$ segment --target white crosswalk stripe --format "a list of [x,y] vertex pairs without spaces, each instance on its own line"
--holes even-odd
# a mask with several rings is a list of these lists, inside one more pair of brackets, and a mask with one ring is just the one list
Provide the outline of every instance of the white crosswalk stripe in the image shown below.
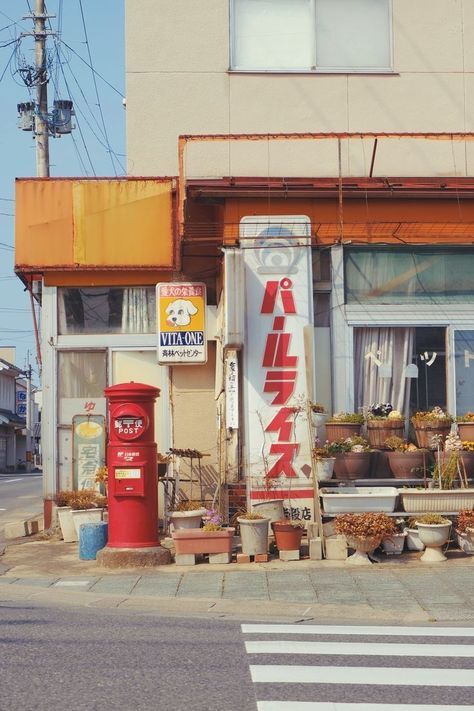
[[[474,705],[466,705],[474,700],[474,646],[467,641],[474,636],[474,628],[422,626],[417,627],[274,624],[242,624],[246,650],[250,658],[250,673],[256,692],[258,711],[474,711]],[[302,664],[295,663],[295,656],[303,657]],[[408,638],[406,642],[400,643],[400,638]],[[295,640],[295,634],[303,638]]]

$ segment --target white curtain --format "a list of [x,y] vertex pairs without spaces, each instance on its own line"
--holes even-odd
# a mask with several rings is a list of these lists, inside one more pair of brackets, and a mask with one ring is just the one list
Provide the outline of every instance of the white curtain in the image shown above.
[[122,314],[122,333],[149,333],[155,330],[154,315],[154,296],[145,288],[135,287],[137,288],[125,288],[123,293]]
[[[409,413],[410,387],[411,380],[405,377],[405,367],[412,362],[415,332],[415,328],[396,328],[382,327],[380,328],[357,328],[354,332],[355,403],[356,411],[377,402],[390,402],[394,409],[398,410],[408,417]],[[379,377],[387,371],[387,365],[391,370],[391,377]],[[383,366],[378,366],[375,359],[381,362]]]

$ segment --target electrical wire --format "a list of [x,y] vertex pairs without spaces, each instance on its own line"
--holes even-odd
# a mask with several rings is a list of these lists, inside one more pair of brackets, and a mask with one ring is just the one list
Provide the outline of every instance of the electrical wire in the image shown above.
[[[112,150],[109,140],[99,94],[96,77],[94,71],[91,70],[99,112],[103,128],[104,135],[107,145],[110,159],[115,176],[117,176],[117,172]],[[83,8],[82,0],[79,0],[79,4],[83,27],[86,44],[90,65],[93,66],[93,64],[90,46],[85,19]]]
[[92,66],[77,52],[69,45],[63,40],[60,42],[66,47],[83,62],[86,66],[106,84],[122,98],[125,98],[123,93],[115,87],[109,82]]

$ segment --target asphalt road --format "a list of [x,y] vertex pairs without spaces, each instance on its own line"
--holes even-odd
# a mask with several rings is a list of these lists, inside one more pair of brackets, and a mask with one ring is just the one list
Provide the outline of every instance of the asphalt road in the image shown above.
[[25,519],[38,514],[42,512],[43,508],[42,495],[42,473],[38,472],[32,473],[16,472],[9,474],[0,473],[0,541],[2,538],[2,533],[4,525],[18,520]]
[[177,711],[422,711],[473,711],[474,628],[419,627],[317,626],[307,622],[292,624],[251,623],[195,617],[169,617],[143,612],[104,609],[64,608],[11,600],[0,604],[0,711],[48,711],[67,708],[71,711],[161,711],[168,708]]

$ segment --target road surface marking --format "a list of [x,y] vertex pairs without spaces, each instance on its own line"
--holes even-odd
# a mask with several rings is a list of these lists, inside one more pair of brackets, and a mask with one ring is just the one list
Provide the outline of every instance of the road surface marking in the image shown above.
[[246,642],[245,646],[248,653],[255,654],[309,654],[373,656],[443,657],[474,657],[474,645],[444,644],[407,644],[385,643],[364,643],[356,642],[346,643],[291,641],[264,641],[262,642]]
[[261,701],[257,703],[257,711],[474,711],[474,706],[456,705],[405,704],[361,703],[315,702],[273,701]]
[[451,628],[445,627],[430,627],[360,626],[328,625],[268,624],[241,624],[243,634],[288,634],[311,635],[377,635],[382,637],[387,636],[408,636],[412,637],[421,636],[443,637],[447,636],[464,637],[474,637],[474,627],[455,627]]

